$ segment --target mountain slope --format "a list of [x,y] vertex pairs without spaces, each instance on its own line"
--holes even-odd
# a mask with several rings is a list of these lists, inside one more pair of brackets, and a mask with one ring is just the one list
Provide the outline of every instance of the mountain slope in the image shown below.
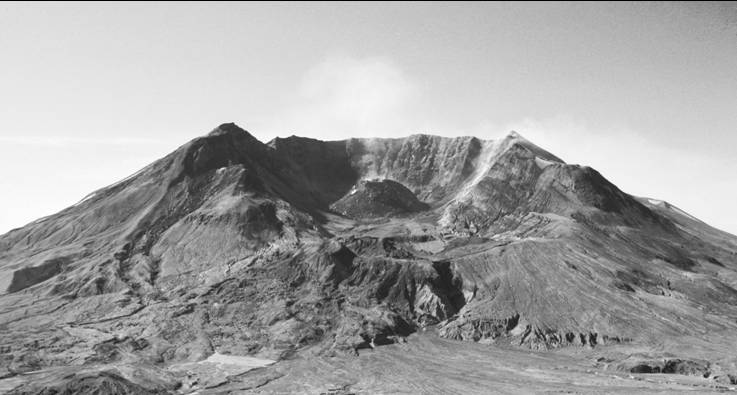
[[[713,336],[721,340],[737,338],[737,237],[713,229],[667,204],[628,195],[591,168],[568,164],[513,132],[497,141],[417,135],[395,139],[354,139],[326,142],[292,136],[263,144],[235,124],[223,124],[206,136],[193,140],[123,181],[97,191],[73,207],[0,236],[0,359],[10,375],[71,364],[82,368],[115,365],[124,381],[168,391],[204,388],[181,374],[183,364],[197,364],[218,353],[282,360],[356,354],[379,345],[404,341],[410,334],[427,330],[444,338],[540,350],[601,347],[641,347],[640,352],[657,359],[678,351],[673,345]],[[732,371],[731,349],[716,350],[700,345],[682,358],[713,357],[711,372]],[[626,367],[635,362],[620,355],[617,363]],[[109,375],[92,382],[109,383]]]

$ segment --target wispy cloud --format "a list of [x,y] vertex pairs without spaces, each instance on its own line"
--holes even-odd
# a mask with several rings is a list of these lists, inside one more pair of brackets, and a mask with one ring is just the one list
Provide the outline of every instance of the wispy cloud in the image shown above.
[[379,57],[365,58],[361,59],[341,56],[329,57],[306,72],[297,88],[297,95],[288,101],[287,109],[277,116],[273,124],[276,133],[281,134],[294,132],[299,134],[318,135],[326,139],[337,139],[349,136],[389,136],[409,126],[404,112],[412,102],[418,88],[405,72],[389,59]]

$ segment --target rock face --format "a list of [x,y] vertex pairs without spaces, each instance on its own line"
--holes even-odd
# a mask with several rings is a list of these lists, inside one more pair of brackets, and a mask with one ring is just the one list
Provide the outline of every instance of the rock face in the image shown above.
[[376,181],[368,180],[362,180],[345,196],[330,206],[332,210],[342,215],[355,219],[368,218],[391,217],[419,212],[428,209],[430,205],[420,202],[412,192],[401,184],[395,181],[385,179]]
[[[525,349],[638,345],[663,350],[670,342],[716,334],[737,337],[737,238],[712,228],[667,203],[628,195],[591,168],[568,164],[514,133],[496,141],[417,135],[399,139],[355,139],[327,142],[297,137],[279,138],[264,145],[235,124],[224,124],[118,183],[97,191],[76,205],[0,236],[0,364],[10,375],[70,365],[88,369],[98,366],[143,366],[146,372],[97,373],[39,387],[30,382],[21,384],[19,391],[95,388],[122,393],[176,391],[178,382],[196,390],[198,381],[171,367],[203,360],[216,353],[284,360],[296,356],[350,355],[385,344],[404,342],[407,335],[425,330],[459,341],[506,344]],[[683,363],[674,365],[673,372],[702,371]],[[140,380],[145,376],[164,380],[156,385]]]

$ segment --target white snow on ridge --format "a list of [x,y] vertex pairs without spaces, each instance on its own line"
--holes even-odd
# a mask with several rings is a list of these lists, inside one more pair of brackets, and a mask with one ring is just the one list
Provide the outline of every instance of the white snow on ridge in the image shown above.
[[670,209],[676,212],[693,220],[701,222],[700,220],[695,217],[676,207],[672,205],[670,205]]
[[490,170],[499,154],[504,148],[503,140],[496,140],[488,141],[482,141],[482,148],[476,161],[474,172],[469,182],[466,183],[458,194],[454,197],[453,201],[462,201],[470,194],[472,190],[484,177],[489,170]]
[[555,164],[555,162],[549,161],[536,156],[535,158],[535,162],[537,166],[541,169],[543,169],[551,165]]
[[[469,182],[467,182],[453,200],[457,202],[462,201],[469,195],[474,187],[484,178],[501,154],[516,143],[520,141],[530,143],[516,132],[511,130],[505,138],[494,140],[483,140],[481,150],[476,161],[474,173]],[[545,165],[555,163],[537,157],[535,162],[539,165]],[[540,159],[541,162],[537,162],[537,159]]]
[[702,222],[702,221],[677,207],[665,201],[656,199],[644,198],[652,205],[667,209],[680,215],[686,217],[695,221]]
[[90,200],[92,198],[97,195],[97,192],[92,192],[86,196],[81,200],[72,206],[74,207],[78,206],[85,202],[86,201]]

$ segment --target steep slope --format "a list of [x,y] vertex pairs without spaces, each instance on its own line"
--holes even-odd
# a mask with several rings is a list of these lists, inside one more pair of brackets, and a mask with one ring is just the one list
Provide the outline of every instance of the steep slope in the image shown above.
[[[50,274],[73,273],[76,282],[62,281],[46,290],[55,293],[102,293],[118,291],[126,287],[124,283],[135,289],[153,282],[162,266],[166,275],[170,260],[187,270],[193,259],[213,259],[206,254],[231,254],[217,259],[232,259],[248,250],[254,250],[278,232],[277,205],[288,205],[280,196],[306,208],[315,204],[289,186],[295,182],[288,178],[289,167],[271,163],[266,147],[244,131],[231,124],[221,126],[206,137],[194,140],[125,180],[96,192],[78,204],[59,213],[3,236],[2,270],[12,279],[27,277],[26,281],[11,280],[12,291],[17,291],[31,285],[49,278]],[[214,248],[207,240],[230,243],[226,248]],[[39,271],[40,276],[23,275]],[[180,227],[188,228],[183,232],[177,232]]]
[[[427,330],[444,338],[541,350],[607,346],[636,348],[647,358],[673,358],[682,343],[693,345],[681,358],[711,357],[710,371],[734,372],[733,348],[712,349],[704,339],[737,340],[737,238],[714,229],[665,203],[629,196],[591,168],[568,164],[513,132],[497,141],[418,135],[395,139],[354,139],[326,142],[292,136],[263,144],[235,124],[223,124],[206,136],[194,140],[123,181],[97,191],[74,206],[0,237],[0,366],[10,375],[45,369],[49,388],[76,388],[82,384],[133,392],[140,386],[158,391],[196,390],[215,383],[205,367],[207,356],[226,354],[281,360],[355,354],[387,343],[402,343],[410,334]],[[69,373],[55,370],[67,365],[84,368],[84,379],[60,384]],[[640,361],[617,353],[610,366],[633,366]],[[102,369],[112,364],[118,369],[113,376]],[[31,382],[21,388],[34,391]]]
[[401,184],[395,181],[385,179],[380,181],[362,180],[345,196],[331,205],[331,209],[343,215],[353,218],[365,218],[394,216],[422,211],[428,209],[428,205],[419,201],[414,194]]

